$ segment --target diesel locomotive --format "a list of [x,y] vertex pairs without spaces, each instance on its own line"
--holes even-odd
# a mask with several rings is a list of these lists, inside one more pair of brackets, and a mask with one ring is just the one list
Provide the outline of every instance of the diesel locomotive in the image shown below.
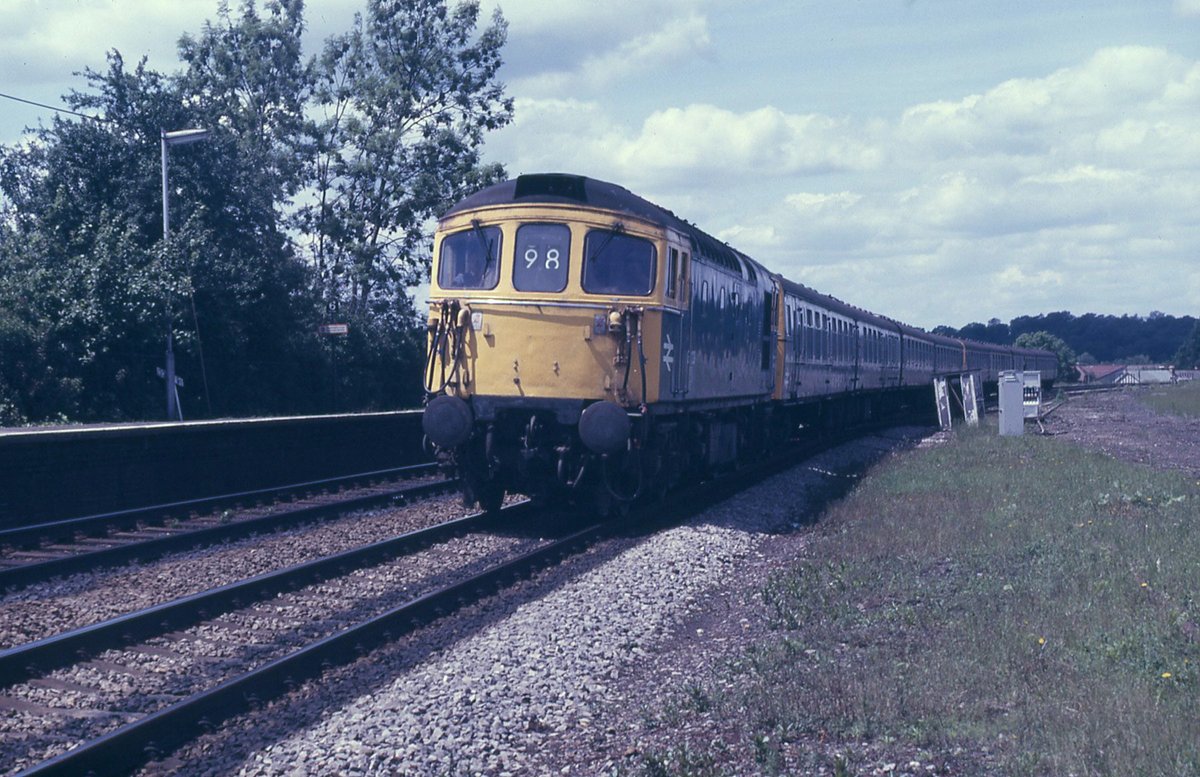
[[484,189],[458,202],[440,220],[434,238],[423,428],[440,462],[460,473],[466,502],[497,510],[507,491],[542,497],[566,496],[604,512],[738,463],[798,434],[882,416],[914,403],[933,404],[933,378],[977,369],[985,385],[995,382],[1001,369],[1036,369],[1053,381],[1058,362],[1052,353],[940,337],[848,304],[784,278],[668,211],[614,184],[576,175],[529,174]]

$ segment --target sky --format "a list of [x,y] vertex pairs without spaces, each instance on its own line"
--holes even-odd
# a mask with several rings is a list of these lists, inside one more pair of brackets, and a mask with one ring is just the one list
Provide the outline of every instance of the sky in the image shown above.
[[[485,20],[498,5],[509,25],[501,77],[517,107],[513,124],[487,137],[486,157],[517,173],[574,172],[622,184],[790,278],[868,309],[926,328],[1066,310],[1076,313],[1200,315],[1200,0],[1013,0],[1003,3],[924,0],[482,0]],[[48,104],[84,84],[77,71],[103,67],[105,51],[117,48],[129,63],[146,54],[153,69],[174,71],[176,40],[216,16],[217,0],[0,0],[0,92]],[[326,36],[345,31],[366,0],[307,0],[306,52],[315,55]],[[0,99],[0,144],[18,142],[23,128],[49,121],[51,111]]]

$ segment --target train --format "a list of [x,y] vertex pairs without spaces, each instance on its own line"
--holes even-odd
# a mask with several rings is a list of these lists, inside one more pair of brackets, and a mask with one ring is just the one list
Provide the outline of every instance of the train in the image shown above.
[[942,337],[865,310],[783,277],[683,219],[618,185],[579,175],[544,173],[522,175],[466,196],[440,218],[434,234],[422,426],[433,455],[461,478],[464,502],[494,512],[508,493],[566,500],[606,514],[644,498],[661,497],[690,478],[710,477],[795,438],[895,414],[912,407],[933,407],[933,379],[973,371],[991,386],[1002,370],[1040,370],[1046,382],[1056,378],[1057,358],[1049,352]]

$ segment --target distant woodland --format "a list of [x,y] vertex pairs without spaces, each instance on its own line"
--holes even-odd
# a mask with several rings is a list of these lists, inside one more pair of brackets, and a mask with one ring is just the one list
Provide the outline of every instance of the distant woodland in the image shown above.
[[971,323],[959,329],[946,326],[937,327],[934,332],[999,344],[1013,344],[1021,335],[1046,332],[1059,338],[1069,346],[1080,364],[1110,363],[1127,364],[1172,364],[1183,367],[1193,367],[1195,342],[1200,336],[1200,326],[1197,318],[1190,316],[1176,317],[1155,311],[1144,317],[1136,315],[1101,315],[1089,313],[1078,316],[1066,311],[1032,316],[1020,316],[1006,324],[994,318],[985,323]]

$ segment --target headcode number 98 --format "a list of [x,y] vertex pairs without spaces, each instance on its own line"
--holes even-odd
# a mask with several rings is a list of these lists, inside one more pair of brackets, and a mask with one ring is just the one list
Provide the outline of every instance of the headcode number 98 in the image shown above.
[[[556,248],[551,248],[546,251],[543,263],[543,267],[548,270],[558,270],[560,267],[560,251]],[[537,248],[533,247],[528,247],[524,254],[527,269],[533,269],[536,264],[542,259]]]

